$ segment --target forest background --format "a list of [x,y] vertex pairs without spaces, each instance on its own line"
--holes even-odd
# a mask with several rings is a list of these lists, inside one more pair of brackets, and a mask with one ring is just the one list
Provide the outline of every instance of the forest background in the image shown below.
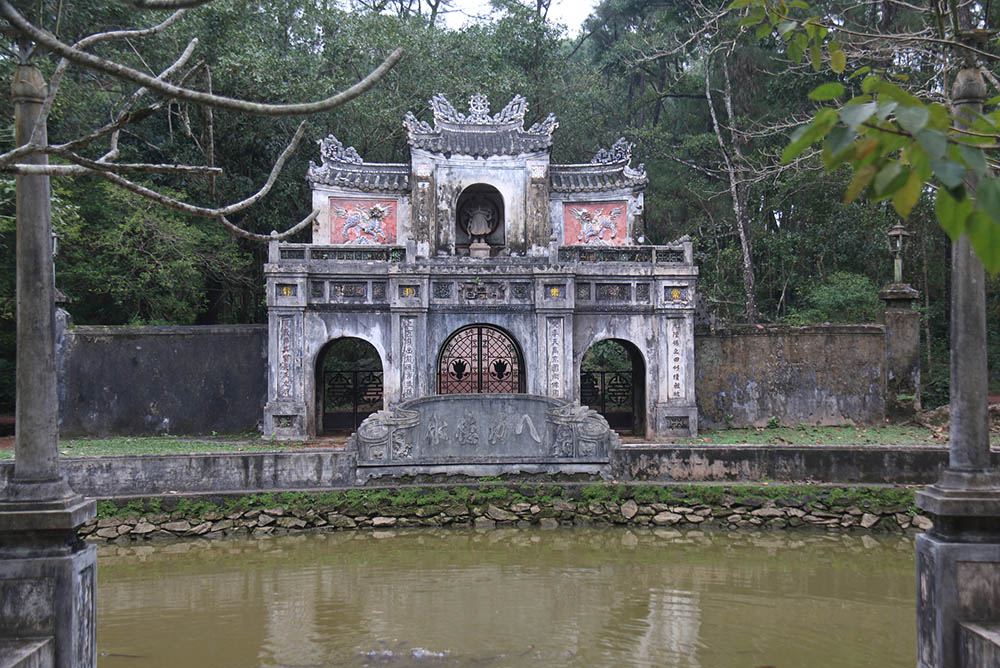
[[[94,51],[155,75],[196,35],[204,64],[197,84],[222,94],[276,102],[317,99],[355,83],[401,45],[408,55],[374,89],[350,104],[310,119],[308,134],[268,197],[233,220],[254,233],[285,229],[308,213],[311,198],[304,176],[309,160],[319,160],[314,141],[331,133],[372,162],[406,162],[409,151],[401,118],[409,110],[430,121],[428,99],[441,92],[460,108],[474,93],[486,93],[497,110],[517,93],[528,98],[527,126],[553,112],[558,120],[552,159],[560,163],[584,162],[622,136],[635,143],[633,162],[644,162],[650,179],[646,194],[647,242],[666,243],[687,234],[694,240],[700,293],[719,323],[773,323],[876,322],[883,307],[876,293],[893,278],[886,232],[900,220],[888,201],[842,203],[853,174],[846,168],[827,173],[817,151],[785,164],[780,159],[790,134],[819,108],[807,95],[830,76],[788,56],[791,43],[770,35],[758,39],[723,2],[602,0],[575,37],[548,17],[550,0],[494,0],[491,17],[455,29],[445,23],[449,0],[219,0],[196,10],[140,50],[128,40],[106,42]],[[267,248],[231,235],[217,223],[168,210],[94,177],[53,178],[57,285],[72,301],[67,307],[76,324],[146,325],[266,322],[262,270]],[[298,123],[170,104],[131,129],[119,140],[123,161],[209,163],[223,168],[223,176],[154,176],[146,182],[188,201],[223,204],[256,192]],[[938,225],[930,198],[923,196],[910,213],[903,279],[921,292],[924,407],[947,403],[950,240]],[[14,179],[0,176],[0,411],[13,408],[14,310]],[[89,74],[71,69],[48,125],[54,139],[105,123],[122,90],[97,86]],[[50,3],[43,25],[67,43],[104,26],[147,25],[150,13],[136,11],[120,0]],[[918,20],[918,8],[903,1],[812,3],[876,29],[905,31]],[[992,389],[1000,392],[1000,278],[987,284],[987,320]],[[935,68],[917,55],[883,58],[885,69],[911,86],[934,89]],[[0,79],[10,81],[18,58],[0,50]],[[2,118],[13,118],[9,89],[3,87]],[[12,131],[0,134],[0,151],[12,148]],[[47,77],[56,60],[37,59]]]

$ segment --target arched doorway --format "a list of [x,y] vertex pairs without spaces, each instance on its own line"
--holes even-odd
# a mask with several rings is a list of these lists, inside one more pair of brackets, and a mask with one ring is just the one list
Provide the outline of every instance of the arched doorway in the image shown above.
[[368,415],[383,408],[383,372],[381,359],[376,349],[369,343],[359,338],[345,337],[331,340],[320,352],[317,364],[316,401],[319,429],[323,433],[329,433],[355,430]]
[[524,369],[523,356],[517,344],[511,336],[501,329],[490,325],[477,324],[464,327],[453,333],[442,347],[438,362],[438,394],[478,393],[524,393]]
[[595,343],[586,351],[581,362],[580,385],[580,402],[601,413],[612,428],[620,432],[630,432],[635,435],[645,435],[645,363],[639,350],[630,342],[618,339],[606,339]]

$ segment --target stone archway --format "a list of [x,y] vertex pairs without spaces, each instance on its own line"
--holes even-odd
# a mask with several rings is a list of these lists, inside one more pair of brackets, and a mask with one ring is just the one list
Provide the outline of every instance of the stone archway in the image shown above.
[[646,371],[643,356],[636,346],[629,341],[611,338],[595,342],[585,351],[580,368],[580,403],[600,412],[614,430],[621,432],[630,432],[634,435],[646,435]]
[[484,324],[474,324],[457,329],[445,342],[438,357],[437,372],[437,386],[439,394],[462,394],[521,393],[525,392],[524,359],[519,346],[510,334],[495,326]]
[[363,339],[351,337],[341,337],[329,341],[321,350],[316,359],[316,401],[317,433],[322,434],[355,430],[368,415],[384,407],[383,397],[384,379],[382,361],[375,347]]

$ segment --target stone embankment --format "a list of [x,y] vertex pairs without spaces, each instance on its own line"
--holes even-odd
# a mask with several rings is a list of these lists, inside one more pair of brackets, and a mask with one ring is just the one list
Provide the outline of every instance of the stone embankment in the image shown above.
[[[454,526],[458,527],[491,528],[506,526],[554,528],[565,525],[602,525],[736,529],[747,528],[794,529],[809,528],[837,531],[897,532],[927,530],[931,525],[930,519],[918,514],[912,504],[912,490],[875,490],[864,488],[786,488],[785,492],[764,488],[715,488],[709,493],[679,489],[657,494],[619,487],[596,486],[554,490],[542,486],[538,489],[502,487],[473,490],[466,488],[447,490],[411,489],[317,495],[289,494],[230,498],[213,503],[172,498],[136,500],[121,508],[103,501],[98,518],[87,523],[80,531],[87,539],[101,541],[132,541],[163,537],[262,535],[302,531]],[[763,495],[752,493],[755,489],[769,492]]]

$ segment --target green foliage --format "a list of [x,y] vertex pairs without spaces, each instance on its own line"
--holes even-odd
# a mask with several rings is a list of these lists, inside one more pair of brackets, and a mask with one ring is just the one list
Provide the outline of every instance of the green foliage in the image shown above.
[[145,324],[193,324],[207,302],[207,279],[239,282],[249,263],[249,257],[240,252],[232,238],[213,222],[191,218],[106,183],[89,181],[78,185],[81,216],[56,222],[55,228],[60,240],[60,254],[57,260],[57,282],[68,296],[82,299],[82,305],[74,310],[79,323]]
[[[976,109],[950,111],[944,104],[924,101],[890,79],[902,82],[908,78],[902,73],[863,66],[847,79],[848,87],[838,81],[821,84],[808,93],[811,100],[828,101],[851,95],[839,108],[821,108],[810,123],[797,128],[781,157],[786,163],[800,156],[809,146],[822,141],[824,163],[829,171],[847,164],[855,174],[844,196],[847,203],[862,195],[874,201],[888,200],[900,217],[907,219],[930,183],[935,187],[935,209],[940,225],[954,242],[964,234],[989,273],[1000,273],[1000,180],[989,174],[986,152],[994,148],[1000,135],[1000,109],[981,114]],[[786,51],[793,62],[801,62],[804,53],[819,54],[825,46],[833,73],[842,74],[847,60],[832,37],[839,31],[836,18],[811,16],[808,3],[765,0],[734,0],[730,9],[748,8],[741,25],[756,28],[758,39],[775,32],[786,42]],[[965,33],[947,33],[947,9],[937,26],[941,43],[966,41]],[[982,75],[968,68],[962,74],[982,81]],[[821,70],[822,57],[811,59],[814,70]]]
[[866,276],[847,272],[835,272],[820,282],[814,283],[807,291],[803,299],[803,306],[795,309],[785,318],[785,322],[795,325],[800,325],[829,322],[834,323],[854,323],[875,322],[883,308],[878,299],[876,288]]

